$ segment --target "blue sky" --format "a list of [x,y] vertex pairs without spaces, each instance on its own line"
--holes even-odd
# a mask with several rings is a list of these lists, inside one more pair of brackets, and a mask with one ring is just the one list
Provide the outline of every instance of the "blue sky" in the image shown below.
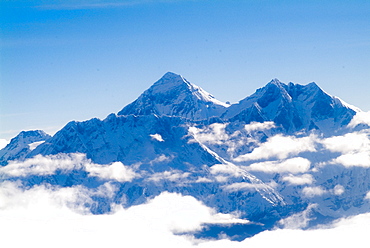
[[322,1],[212,0],[181,0],[81,1],[7,1],[1,0],[0,5],[0,35],[1,39],[0,90],[0,139],[9,139],[22,130],[42,129],[51,134],[72,120],[86,120],[94,117],[105,118],[109,113],[116,112],[137,97],[153,83],[168,71],[181,74],[191,82],[197,84],[220,100],[235,102],[251,94],[258,88],[263,86],[273,78],[277,78],[286,83],[291,82],[305,84],[314,81],[326,91],[366,111],[370,110],[369,96],[370,88],[370,1]]

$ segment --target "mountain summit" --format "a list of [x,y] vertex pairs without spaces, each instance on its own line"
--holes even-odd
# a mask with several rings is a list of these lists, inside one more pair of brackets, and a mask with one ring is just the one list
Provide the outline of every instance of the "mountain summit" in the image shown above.
[[151,114],[182,117],[192,120],[200,120],[207,119],[214,116],[219,116],[229,105],[218,100],[198,86],[192,84],[180,75],[168,72],[159,80],[155,83],[132,103],[122,109],[117,115],[146,115]]
[[265,87],[259,89],[253,94],[242,100],[238,103],[230,105],[222,102],[216,99],[210,94],[199,87],[189,82],[180,75],[169,72],[156,82],[136,100],[122,109],[117,115],[145,115],[154,114],[160,116],[172,116],[181,117],[193,121],[197,121],[208,120],[213,117],[217,117],[223,121],[232,122],[237,120],[245,123],[271,121],[284,130],[289,133],[305,130],[305,131],[318,130],[328,133],[348,124],[352,118],[359,110],[347,104],[338,98],[325,93],[317,84],[313,83],[306,85],[292,84],[294,83],[285,84],[276,79],[271,80]]

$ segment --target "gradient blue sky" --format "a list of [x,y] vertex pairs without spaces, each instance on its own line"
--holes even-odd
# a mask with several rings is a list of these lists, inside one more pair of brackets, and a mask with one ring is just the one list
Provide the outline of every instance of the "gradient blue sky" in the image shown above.
[[191,82],[200,86],[220,100],[235,102],[251,94],[274,78],[286,83],[291,82],[305,84],[314,81],[326,91],[366,111],[370,109],[370,0],[338,1],[314,1],[220,0],[177,0],[85,1],[81,0],[39,1],[12,1],[0,0],[1,64],[0,107],[0,138],[9,139],[22,130],[41,129],[52,134],[71,120],[85,120],[95,117],[104,118],[110,113],[115,113],[138,96],[165,73],[171,71],[182,75]]

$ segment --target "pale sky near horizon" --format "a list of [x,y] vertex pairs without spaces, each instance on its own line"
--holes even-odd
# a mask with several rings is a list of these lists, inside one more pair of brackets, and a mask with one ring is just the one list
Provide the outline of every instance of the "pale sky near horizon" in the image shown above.
[[370,1],[364,0],[344,1],[242,0],[142,0],[120,1],[110,0],[9,1],[1,0],[0,8],[0,139],[10,139],[23,130],[40,129],[52,134],[71,120],[83,121],[94,117],[105,118],[108,114],[117,112],[137,97],[168,71],[180,74],[193,83],[200,86],[221,101],[237,102],[275,78],[285,83],[289,82],[306,84],[314,81],[328,93],[339,97],[345,101],[366,111],[370,110]]

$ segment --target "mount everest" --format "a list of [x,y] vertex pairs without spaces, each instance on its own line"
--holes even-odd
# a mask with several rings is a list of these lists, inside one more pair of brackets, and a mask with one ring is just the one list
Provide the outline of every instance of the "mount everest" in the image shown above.
[[[314,83],[306,85],[285,84],[275,79],[249,96],[235,104],[228,104],[217,100],[210,94],[179,75],[172,73],[167,73],[137,99],[116,114],[110,114],[105,120],[93,119],[82,122],[72,121],[51,137],[41,131],[22,132],[0,151],[0,177],[2,181],[20,182],[21,186],[26,188],[44,184],[59,187],[83,187],[91,193],[91,201],[83,203],[93,214],[110,213],[113,203],[128,207],[141,204],[165,191],[192,196],[223,214],[235,214],[241,219],[250,221],[226,225],[211,223],[204,223],[203,229],[189,233],[198,238],[218,238],[220,232],[235,240],[242,240],[264,230],[289,225],[293,216],[303,221],[294,222],[297,228],[312,228],[339,218],[367,212],[369,208],[370,188],[370,146],[369,131],[366,125],[350,125],[360,110],[325,92]],[[111,194],[97,194],[98,190],[108,185],[111,189]]]

